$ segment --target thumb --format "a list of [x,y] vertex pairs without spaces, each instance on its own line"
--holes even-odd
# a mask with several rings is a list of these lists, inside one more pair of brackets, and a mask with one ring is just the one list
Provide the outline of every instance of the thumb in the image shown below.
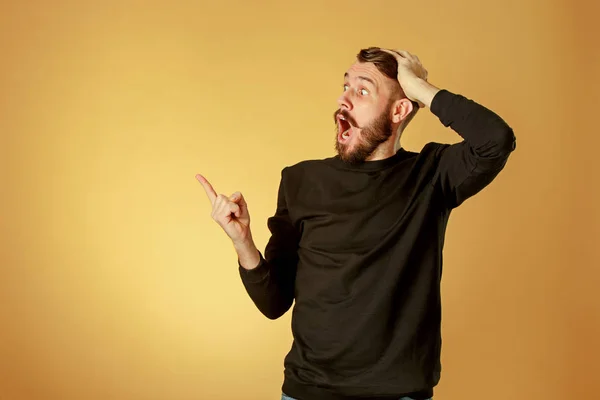
[[237,204],[240,208],[240,214],[246,216],[248,213],[247,204],[244,197],[240,191],[236,192],[230,196],[230,201],[231,201]]

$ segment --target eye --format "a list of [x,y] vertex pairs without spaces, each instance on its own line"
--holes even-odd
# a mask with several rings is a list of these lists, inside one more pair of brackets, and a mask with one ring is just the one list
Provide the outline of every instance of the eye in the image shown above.
[[[369,94],[369,91],[367,89],[363,88],[362,88],[358,90],[358,92],[361,96],[365,96]],[[344,84],[343,86],[343,90],[346,91],[350,88],[348,84]]]

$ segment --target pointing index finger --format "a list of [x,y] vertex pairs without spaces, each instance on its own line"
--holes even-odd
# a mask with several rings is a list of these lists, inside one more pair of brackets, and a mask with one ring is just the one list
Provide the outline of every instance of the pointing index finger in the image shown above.
[[217,195],[211,184],[201,175],[197,173],[196,177],[197,179],[201,184],[205,190],[208,197],[212,205],[215,201],[217,197]]

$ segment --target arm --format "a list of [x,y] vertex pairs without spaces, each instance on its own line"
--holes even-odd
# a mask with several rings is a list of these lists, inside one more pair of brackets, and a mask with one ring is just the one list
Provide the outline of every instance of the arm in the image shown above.
[[212,218],[220,225],[231,240],[238,256],[239,272],[246,290],[260,311],[270,319],[276,319],[285,313],[290,307],[294,298],[295,275],[297,262],[298,235],[289,218],[285,196],[283,175],[282,171],[282,180],[280,186],[276,214],[268,220],[268,225],[272,235],[265,252],[266,259],[260,254],[253,241],[250,226],[250,217],[247,204],[242,194],[238,191],[228,197],[217,193],[203,175],[197,173],[196,177],[203,186],[212,205]]
[[[283,173],[279,188],[275,215],[269,218],[267,223],[271,236],[265,250],[264,258],[253,244],[244,249],[238,249],[238,268],[243,285],[254,303],[263,314],[270,319],[277,319],[288,311],[293,303],[296,271],[298,260],[297,252],[299,236],[290,219],[285,196]],[[251,260],[246,265],[244,260]]]
[[441,90],[436,94],[431,103],[431,112],[437,116],[444,126],[451,128],[465,140],[459,143],[441,147],[439,157],[439,181],[443,195],[449,208],[457,207],[470,197],[476,194],[492,182],[504,167],[509,156],[516,147],[516,140],[512,128],[500,117],[492,111],[477,103],[460,95],[454,94],[446,90]]
[[460,95],[454,94],[446,90],[442,90],[427,82],[428,73],[416,56],[406,51],[385,51],[394,56],[398,64],[398,80],[407,98],[418,103],[420,107],[429,107],[445,127],[450,127],[464,139],[461,143],[441,146],[439,152],[438,180],[448,208],[455,208],[488,185],[502,170],[510,154],[516,147],[516,140],[512,129],[495,113],[479,104]]

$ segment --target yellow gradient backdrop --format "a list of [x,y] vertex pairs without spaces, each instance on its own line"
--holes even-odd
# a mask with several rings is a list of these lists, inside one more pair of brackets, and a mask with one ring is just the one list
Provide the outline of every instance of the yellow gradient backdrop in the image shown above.
[[[333,155],[333,115],[345,71],[360,48],[372,45],[407,49],[422,58],[432,83],[481,102],[504,117],[515,130],[519,144],[505,170],[490,187],[457,210],[451,218],[445,252],[442,380],[435,397],[442,400],[595,398],[600,395],[597,360],[600,356],[600,234],[597,150],[598,48],[597,3],[537,0],[495,2],[293,1],[129,1],[4,1],[0,6],[0,400],[100,400],[277,399],[280,394],[283,358],[291,345],[290,314],[269,322],[254,307],[239,280],[235,254],[227,237],[211,219],[209,204],[194,175],[202,172],[222,194],[242,190],[249,204],[255,241],[262,250],[269,236],[265,221],[274,211],[281,168],[305,159]],[[460,138],[425,109],[414,119],[401,142],[406,149],[417,151],[428,141],[457,142]]]

